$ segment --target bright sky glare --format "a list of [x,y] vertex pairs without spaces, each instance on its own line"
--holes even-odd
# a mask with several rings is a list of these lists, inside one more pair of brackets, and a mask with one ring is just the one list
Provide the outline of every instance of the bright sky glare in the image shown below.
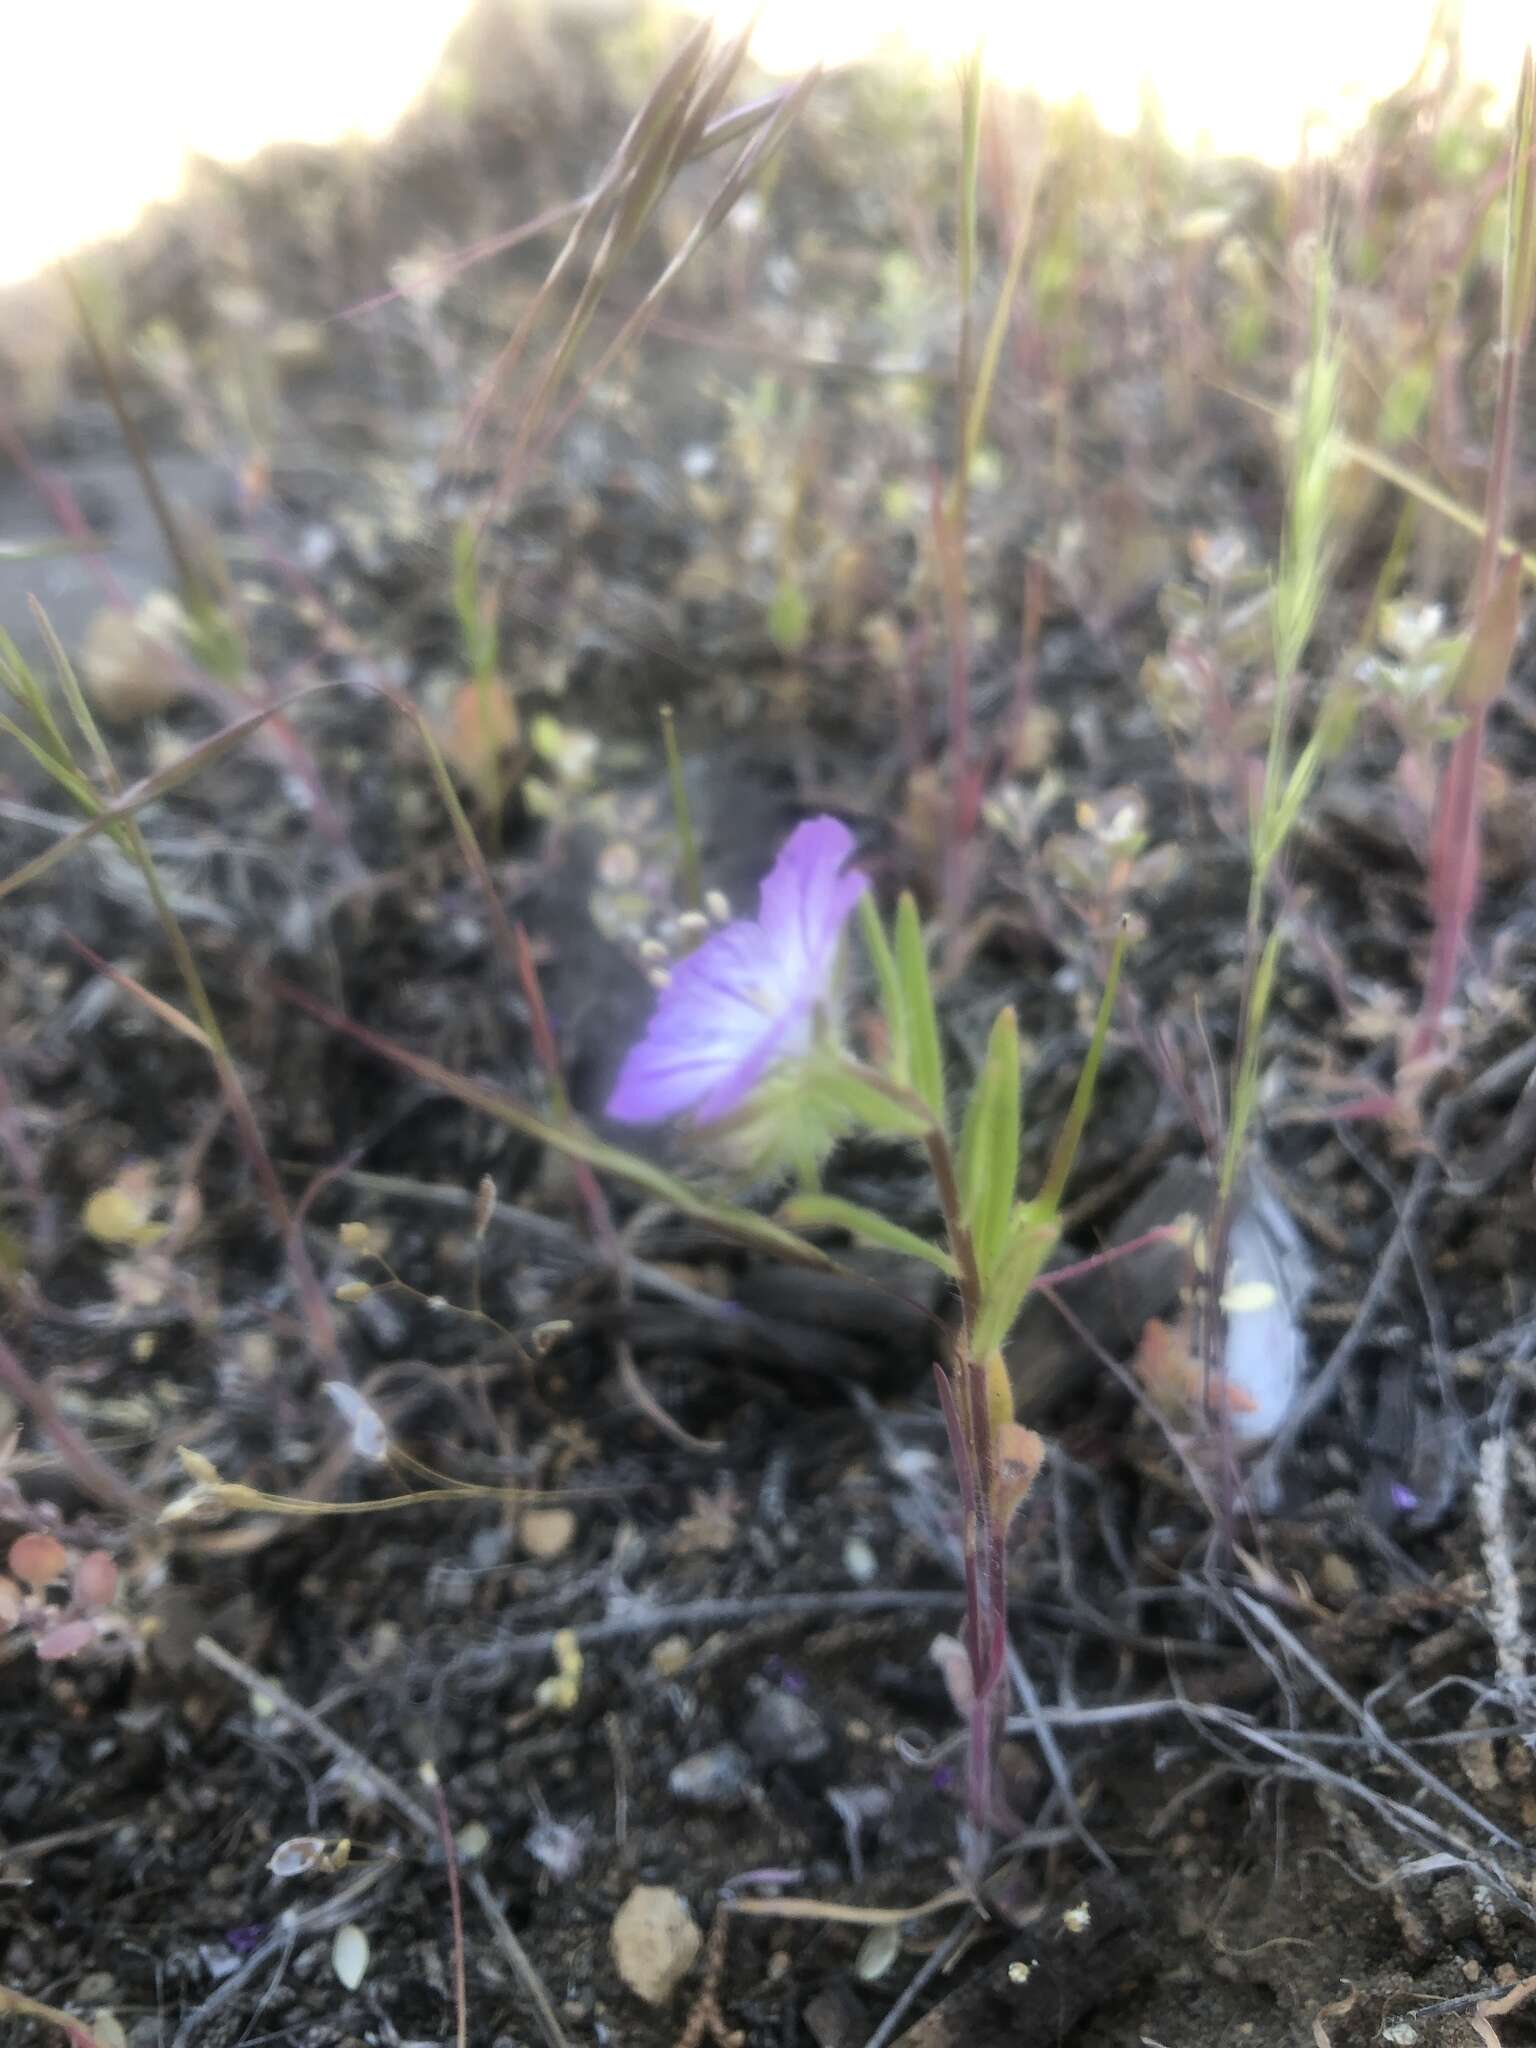
[[[263,0],[258,8],[227,0],[56,0],[14,7],[5,32],[9,90],[0,135],[0,283],[24,277],[83,242],[127,228],[147,202],[174,192],[189,151],[238,161],[272,140],[325,141],[386,131],[423,85],[465,0]],[[835,0],[766,0],[755,45],[760,59],[774,68],[851,59],[892,33],[944,69],[984,34],[992,72],[1054,100],[1086,95],[1109,127],[1134,125],[1145,81],[1153,86],[1175,140],[1284,161],[1291,156],[1308,113],[1340,126],[1410,73],[1436,0],[1289,0],[1279,9],[1226,0],[1051,0]],[[1536,25],[1528,0],[1463,0],[1468,68],[1509,99],[1523,45]]]

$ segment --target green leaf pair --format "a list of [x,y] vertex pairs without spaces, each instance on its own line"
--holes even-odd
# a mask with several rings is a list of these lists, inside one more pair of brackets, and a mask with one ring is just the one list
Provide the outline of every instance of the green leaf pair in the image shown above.
[[920,919],[914,898],[906,892],[898,904],[894,947],[868,894],[860,901],[859,912],[863,936],[877,977],[888,1037],[887,1072],[900,1086],[910,1089],[926,1106],[941,1127],[946,1116],[940,1035]]

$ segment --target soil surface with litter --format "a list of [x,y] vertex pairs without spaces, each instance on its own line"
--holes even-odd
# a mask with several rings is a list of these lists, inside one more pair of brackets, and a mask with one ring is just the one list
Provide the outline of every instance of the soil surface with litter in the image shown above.
[[[75,2013],[104,2044],[441,2044],[454,2038],[457,1915],[472,2043],[791,2048],[1474,2043],[1476,2009],[1536,1975],[1531,1642],[1536,1101],[1536,674],[1526,645],[1491,723],[1485,883],[1452,1054],[1427,1091],[1422,1130],[1337,1112],[1386,1086],[1427,957],[1423,812],[1395,726],[1369,709],[1301,828],[1250,1202],[1304,1250],[1296,1327],[1327,1400],[1255,1470],[1220,1528],[1127,1375],[1148,1321],[1176,1314],[1183,1256],[1133,1253],[1029,1309],[1012,1352],[1022,1412],[1052,1450],[1015,1544],[1008,1810],[985,1923],[959,1894],[960,1728],[930,1645],[959,1626],[955,1501],[931,1379],[946,1304],[928,1268],[834,1243],[836,1273],[800,1273],[610,1185],[623,1279],[577,1178],[534,1140],[395,1061],[365,1031],[557,1115],[507,928],[523,927],[574,1110],[593,1121],[651,999],[639,950],[679,886],[659,715],[672,706],[707,881],[743,908],[794,823],[824,809],[848,819],[883,903],[913,886],[936,921],[947,1060],[963,1085],[1005,1001],[1025,1036],[1025,1185],[1039,1182],[1078,1070],[1120,907],[1138,921],[1127,991],[1073,1184],[1065,1264],[1200,1210],[1237,1013],[1249,864],[1230,761],[1261,749],[1242,701],[1226,734],[1176,695],[1163,590],[1220,540],[1274,558],[1285,451],[1237,381],[1282,400],[1299,344],[1293,291],[1239,378],[1206,344],[1232,323],[1236,239],[1284,274],[1281,180],[1069,131],[1034,232],[1076,239],[1077,269],[1041,261],[1010,334],[970,516],[971,713],[986,787],[961,889],[944,888],[950,671],[928,539],[954,440],[953,109],[893,75],[825,81],[751,206],[731,217],[483,534],[516,719],[494,796],[462,779],[496,889],[490,913],[399,698],[451,744],[467,713],[453,555],[495,468],[465,415],[558,247],[558,228],[449,274],[455,254],[589,190],[678,30],[518,27],[493,7],[461,31],[418,110],[376,149],[276,149],[235,171],[209,167],[98,266],[126,398],[185,531],[218,562],[247,644],[238,681],[182,669],[174,703],[105,728],[125,786],[288,692],[305,692],[142,813],[143,829],[249,1094],[315,1280],[303,1290],[202,1047],[145,1002],[187,1003],[144,880],[104,833],[0,905],[0,1334],[56,1411],[52,1434],[0,1375],[0,1549],[31,1531],[118,1563],[119,1649],[49,1661],[0,1636],[0,1987]],[[0,471],[0,529],[39,543],[90,528],[101,547],[0,561],[0,619],[43,662],[30,592],[83,664],[104,608],[137,608],[174,580],[105,389],[76,343],[41,368],[26,296],[0,316],[22,395]],[[1316,666],[1348,660],[1401,507],[1357,472]],[[649,2004],[615,1964],[614,1919],[640,1885],[684,1901],[698,1957]],[[0,852],[10,873],[74,829],[66,795],[0,737]],[[311,1512],[442,1485],[357,1458],[325,1381],[360,1390],[419,1468],[488,1492],[369,1514]],[[595,351],[683,242],[719,172],[689,169],[611,287]],[[914,1156],[870,1139],[836,1155],[831,1190],[936,1232]],[[1472,550],[1426,514],[1407,536],[1409,586],[1456,614]],[[1487,302],[1465,311],[1463,497],[1488,432]],[[155,1522],[191,1485],[177,1446],[281,1504]],[[1389,109],[1376,133],[1375,221],[1414,200],[1413,121]],[[144,1512],[92,1495],[59,1433],[98,1449]],[[642,1146],[707,1185],[708,1166],[654,1133]],[[983,320],[1006,257],[988,230]]]

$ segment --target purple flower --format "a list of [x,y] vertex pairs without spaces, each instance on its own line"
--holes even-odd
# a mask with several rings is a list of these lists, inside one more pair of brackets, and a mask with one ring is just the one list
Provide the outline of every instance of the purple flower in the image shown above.
[[824,816],[804,822],[792,833],[762,886],[758,918],[732,921],[675,966],[645,1035],[624,1061],[607,1109],[615,1121],[638,1124],[656,1122],[687,1112],[701,1125],[716,1122],[740,1107],[770,1069],[809,1050],[818,1008],[829,996],[842,926],[868,884],[866,875],[845,866],[853,850],[852,834],[836,819]]

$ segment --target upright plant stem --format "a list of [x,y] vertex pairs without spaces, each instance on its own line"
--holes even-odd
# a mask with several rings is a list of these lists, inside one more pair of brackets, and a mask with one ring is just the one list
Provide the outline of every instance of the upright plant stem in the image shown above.
[[967,60],[961,74],[961,152],[957,201],[957,283],[959,303],[954,472],[948,494],[935,483],[933,495],[934,544],[941,605],[949,651],[949,717],[950,795],[944,893],[952,943],[966,893],[964,862],[974,823],[969,642],[965,566],[970,461],[972,449],[971,397],[974,372],[974,314],[983,65],[979,46]]
[[123,1512],[134,1519],[150,1520],[155,1507],[92,1448],[59,1409],[48,1389],[28,1372],[10,1346],[0,1336],[0,1380],[54,1444],[62,1460],[80,1487],[102,1506]]
[[973,1335],[981,1303],[981,1283],[948,1135],[936,1121],[927,1138],[927,1150],[951,1252],[958,1268],[962,1316],[954,1345],[955,1381],[936,1368],[940,1397],[962,1499],[967,1658],[970,1682],[965,1800],[970,1828],[968,1860],[976,1877],[985,1863],[992,1818],[992,1793],[1006,1633],[1006,1540],[996,1512],[996,1456],[984,1363],[976,1357]]
[[[1505,521],[1514,466],[1522,356],[1529,339],[1536,288],[1536,165],[1531,161],[1536,138],[1536,65],[1528,48],[1522,70],[1511,149],[1499,348],[1500,364],[1484,519],[1470,602],[1473,646],[1493,627]],[[1489,706],[1504,684],[1503,672],[1480,676],[1474,700],[1462,706],[1466,723],[1455,741],[1439,793],[1430,862],[1430,893],[1434,930],[1423,1000],[1405,1062],[1411,1069],[1432,1054],[1440,1041],[1442,1016],[1454,993],[1467,932],[1475,907],[1479,880],[1483,761]]]

